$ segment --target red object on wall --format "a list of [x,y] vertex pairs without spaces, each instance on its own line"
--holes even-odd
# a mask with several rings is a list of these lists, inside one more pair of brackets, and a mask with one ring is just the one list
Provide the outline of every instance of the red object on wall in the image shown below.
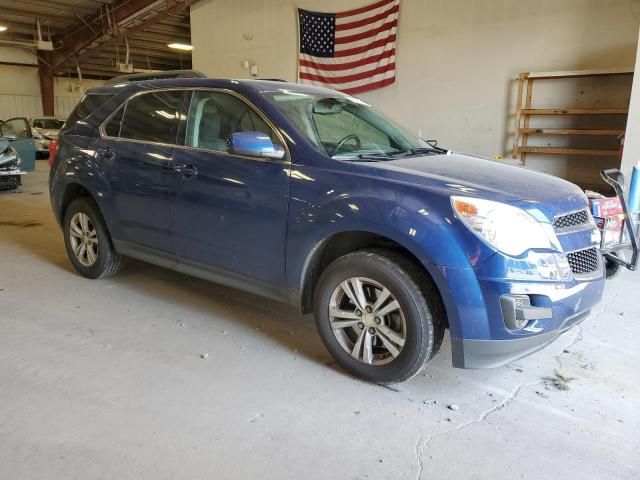
[[595,219],[597,227],[600,229],[603,236],[603,245],[606,246],[622,242],[624,222],[624,213],[620,199],[621,198],[617,197],[606,197],[591,200],[591,205],[592,213]]
[[620,215],[624,213],[620,199],[616,195],[616,197],[603,198],[592,201],[592,212],[595,217],[608,218],[614,217]]

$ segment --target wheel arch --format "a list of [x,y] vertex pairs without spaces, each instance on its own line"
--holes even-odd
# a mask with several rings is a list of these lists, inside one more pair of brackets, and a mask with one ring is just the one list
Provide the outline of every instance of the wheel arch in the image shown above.
[[72,182],[67,184],[61,194],[56,210],[56,214],[61,223],[64,218],[65,213],[69,205],[77,198],[88,197],[96,201],[95,197],[90,191],[90,190],[81,184],[76,182]]
[[79,198],[88,198],[92,200],[101,216],[108,234],[111,239],[112,237],[111,227],[106,218],[103,209],[98,200],[98,195],[94,194],[87,186],[79,182],[74,181],[66,184],[59,195],[57,203],[54,207],[56,216],[58,218],[60,226],[62,227],[66,210],[73,201]]
[[426,282],[433,282],[446,313],[446,304],[440,288],[441,282],[436,279],[440,274],[437,268],[431,264],[425,264],[408,246],[404,245],[396,240],[384,235],[365,230],[355,230],[335,233],[318,242],[307,256],[300,279],[300,292],[299,303],[302,314],[313,312],[313,300],[315,288],[322,273],[333,261],[349,253],[366,249],[379,249],[390,250],[400,253],[418,266],[423,274]]

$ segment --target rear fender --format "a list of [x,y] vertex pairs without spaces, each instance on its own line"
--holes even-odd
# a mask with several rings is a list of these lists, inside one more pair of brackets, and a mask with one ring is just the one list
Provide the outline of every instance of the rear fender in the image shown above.
[[[70,200],[69,195],[71,190],[78,186],[87,191],[99,207],[108,228],[113,237],[118,238],[119,228],[117,222],[113,221],[112,201],[112,190],[100,161],[90,139],[83,137],[67,135],[61,139],[58,156],[61,160],[54,165],[50,178],[50,193],[52,204],[57,220],[61,224],[64,214],[64,209]],[[69,136],[73,141],[69,140]]]

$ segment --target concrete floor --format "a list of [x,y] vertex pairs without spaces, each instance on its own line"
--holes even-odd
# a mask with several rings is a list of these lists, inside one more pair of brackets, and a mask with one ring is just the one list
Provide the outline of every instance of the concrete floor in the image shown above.
[[[5,479],[271,479],[321,478],[326,479],[625,479],[640,478],[640,274],[625,273],[608,285],[603,302],[584,323],[541,352],[506,367],[482,371],[451,369],[449,341],[422,375],[396,387],[386,388],[357,381],[336,368],[320,343],[310,317],[300,318],[286,306],[134,261],[116,279],[88,281],[73,272],[48,204],[46,163],[38,162],[38,171],[26,177],[20,193],[0,193],[0,478]],[[542,380],[556,371],[573,378],[567,391],[557,391]]]

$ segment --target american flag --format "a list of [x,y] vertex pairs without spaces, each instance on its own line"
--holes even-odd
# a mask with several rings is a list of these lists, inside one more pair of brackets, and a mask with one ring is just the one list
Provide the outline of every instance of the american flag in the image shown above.
[[395,50],[400,0],[381,0],[373,4],[341,13],[322,13],[298,9],[299,29],[299,48],[298,81],[327,87],[354,94],[372,90],[395,83]]

